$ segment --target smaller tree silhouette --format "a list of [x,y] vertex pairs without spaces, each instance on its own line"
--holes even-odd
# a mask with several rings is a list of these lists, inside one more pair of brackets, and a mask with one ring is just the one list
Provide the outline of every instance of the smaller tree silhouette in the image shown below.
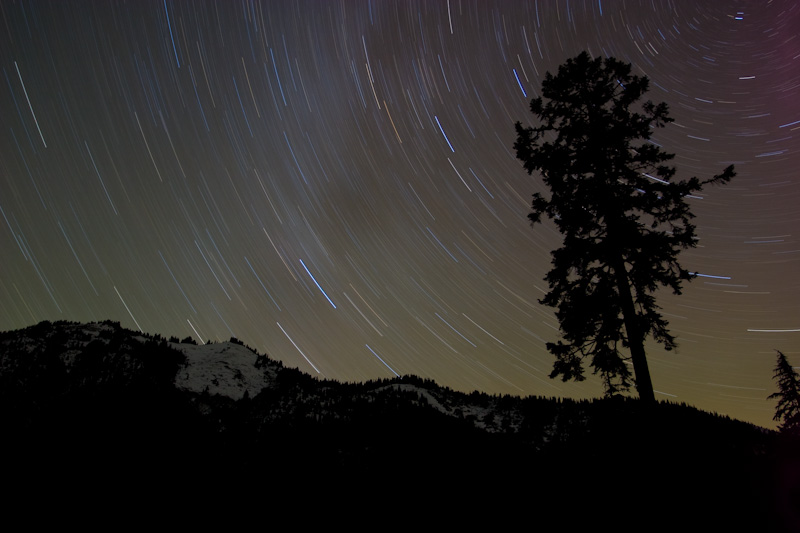
[[776,350],[778,355],[774,376],[780,391],[770,395],[768,399],[778,399],[774,420],[783,422],[779,427],[782,432],[800,435],[800,376],[790,364],[783,353]]

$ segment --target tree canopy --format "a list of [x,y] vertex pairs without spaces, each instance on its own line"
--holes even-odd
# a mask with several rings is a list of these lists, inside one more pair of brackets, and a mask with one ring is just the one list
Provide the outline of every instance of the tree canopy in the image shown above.
[[[653,294],[663,286],[680,295],[683,282],[695,277],[678,263],[679,251],[696,246],[695,228],[687,198],[708,184],[727,183],[735,174],[732,166],[710,179],[673,180],[677,170],[667,164],[674,156],[650,141],[653,130],[672,122],[666,103],[647,102],[634,106],[648,90],[649,78],[631,74],[632,66],[613,58],[592,58],[584,52],[560,66],[557,75],[546,73],[540,97],[532,99],[529,107],[539,124],[528,128],[517,121],[515,151],[528,173],[537,172],[550,193],[549,198],[534,192],[529,220],[536,226],[544,215],[553,220],[563,237],[563,246],[552,252],[552,268],[545,277],[550,289],[539,303],[555,308],[562,339],[546,346],[556,358],[551,376],[584,381],[584,359],[588,358],[595,374],[600,373],[608,395],[629,389],[633,381],[642,400],[655,401],[643,344],[648,335],[669,350],[677,346]],[[632,362],[634,377],[627,362]]]

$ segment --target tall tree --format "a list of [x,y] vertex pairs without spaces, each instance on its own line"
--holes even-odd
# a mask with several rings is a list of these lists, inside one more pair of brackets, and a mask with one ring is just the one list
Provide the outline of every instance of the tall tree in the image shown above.
[[779,399],[773,420],[782,422],[780,428],[782,432],[800,434],[800,376],[790,364],[782,352],[777,351],[778,355],[774,375],[778,385],[779,391],[770,395],[767,399]]
[[600,373],[608,395],[629,389],[632,375],[626,363],[632,362],[635,386],[642,401],[655,402],[644,346],[645,339],[650,336],[669,350],[677,346],[653,294],[662,286],[680,295],[683,282],[695,277],[677,262],[679,251],[696,246],[695,228],[687,198],[708,184],[727,183],[735,174],[731,165],[715,177],[702,181],[695,177],[681,181],[672,180],[676,170],[666,163],[674,157],[650,141],[653,130],[672,122],[666,103],[643,102],[638,112],[631,107],[648,91],[648,78],[631,74],[631,66],[614,58],[593,59],[585,52],[559,66],[558,75],[547,73],[542,84],[542,97],[531,100],[530,109],[540,124],[529,128],[516,123],[516,154],[530,175],[536,170],[551,193],[548,200],[539,193],[533,193],[531,225],[539,223],[543,214],[552,219],[563,236],[563,246],[552,252],[552,268],[545,277],[550,290],[539,303],[556,308],[562,339],[546,345],[556,358],[551,376],[584,381],[583,359],[590,357],[594,374]]

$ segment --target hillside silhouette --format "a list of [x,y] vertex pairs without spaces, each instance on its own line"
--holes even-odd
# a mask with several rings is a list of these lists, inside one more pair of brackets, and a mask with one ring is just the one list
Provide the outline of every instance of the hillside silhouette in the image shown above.
[[649,408],[637,400],[621,397],[579,401],[566,399],[459,393],[416,376],[352,383],[319,380],[254,351],[237,340],[203,346],[127,330],[112,322],[86,324],[43,322],[29,328],[0,333],[0,418],[7,464],[4,482],[20,491],[43,486],[64,498],[78,479],[107,494],[161,494],[177,501],[199,488],[218,497],[275,500],[303,493],[333,507],[353,505],[374,510],[387,506],[452,515],[448,523],[470,522],[472,513],[498,515],[493,524],[564,525],[572,528],[605,523],[613,515],[628,530],[641,520],[671,526],[755,528],[760,531],[790,531],[797,522],[799,447],[773,431],[683,405],[662,402]]

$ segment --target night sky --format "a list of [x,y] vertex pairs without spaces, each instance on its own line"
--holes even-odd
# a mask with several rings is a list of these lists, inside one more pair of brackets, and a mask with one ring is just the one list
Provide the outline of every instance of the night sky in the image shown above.
[[513,153],[514,121],[533,124],[528,101],[538,95],[544,74],[583,50],[627,61],[651,80],[650,100],[668,102],[675,121],[652,139],[675,157],[679,178],[708,178],[734,162],[738,176],[727,186],[710,188],[691,201],[700,245],[680,255],[684,268],[704,274],[686,286],[682,296],[663,295],[659,300],[680,344],[676,354],[651,345],[648,354],[657,399],[684,402],[772,428],[775,348],[800,365],[800,33],[800,3],[793,1],[483,1],[366,2],[12,1],[0,1],[0,212],[0,330],[18,329],[43,320],[114,320],[133,330],[215,341],[232,337],[317,377],[353,382],[413,373],[461,391],[589,398],[603,393],[598,377],[576,384],[548,379],[554,361],[544,344],[559,337],[553,311],[541,305],[551,251],[562,243],[552,224],[528,225],[531,193],[546,192],[536,174],[528,176]]

